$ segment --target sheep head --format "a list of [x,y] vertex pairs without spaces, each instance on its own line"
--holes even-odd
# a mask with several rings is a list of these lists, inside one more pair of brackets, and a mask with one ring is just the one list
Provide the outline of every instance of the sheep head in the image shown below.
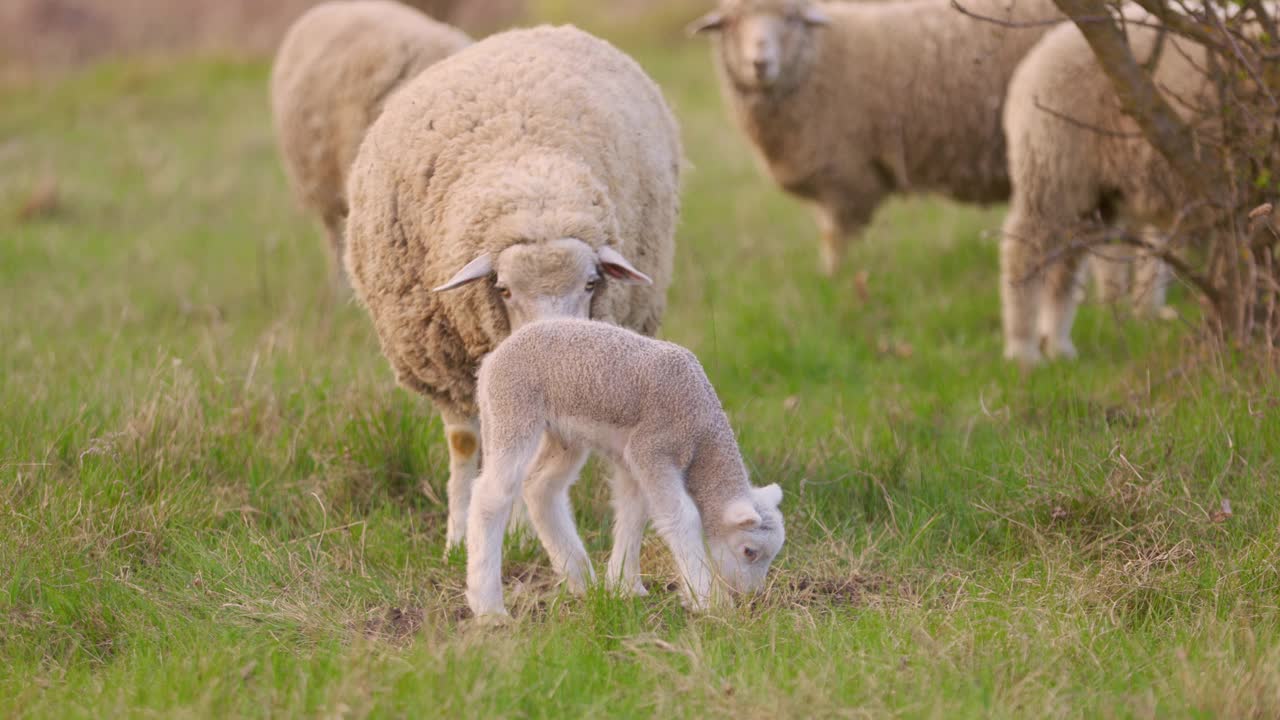
[[807,67],[812,56],[812,33],[830,23],[828,16],[817,4],[803,0],[722,0],[721,5],[689,26],[690,34],[714,32],[718,34],[724,68],[738,87],[745,90],[768,91],[780,85],[796,83]]
[[445,283],[433,289],[434,293],[450,291],[480,280],[492,280],[491,290],[501,298],[512,331],[536,320],[557,317],[589,318],[592,299],[603,283],[608,281],[632,284],[652,284],[652,280],[634,267],[621,253],[606,245],[597,250],[577,238],[565,238],[545,242],[514,244],[496,253],[483,253],[468,263]]

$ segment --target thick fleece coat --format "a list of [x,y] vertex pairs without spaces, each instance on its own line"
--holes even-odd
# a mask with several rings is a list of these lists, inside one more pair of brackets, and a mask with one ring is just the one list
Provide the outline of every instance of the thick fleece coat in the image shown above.
[[574,527],[564,491],[589,450],[603,452],[621,471],[614,474],[615,512],[615,557],[610,564],[610,580],[625,590],[638,586],[638,566],[627,567],[617,554],[637,554],[644,521],[629,516],[644,507],[674,554],[695,607],[705,607],[710,597],[713,568],[736,590],[757,589],[784,540],[778,487],[752,488],[730,423],[696,356],[678,345],[648,338],[614,325],[575,318],[536,321],[516,331],[483,361],[479,376],[479,397],[486,466],[475,491],[468,523],[468,598],[476,614],[502,613],[500,570],[502,529],[512,502],[522,487],[532,521],[558,570],[580,591],[590,575],[590,564]]
[[[824,262],[829,273],[837,268],[849,237],[859,232],[885,197],[897,193],[936,192],[966,203],[1002,203],[1010,195],[1005,146],[999,120],[1008,80],[1019,61],[1051,26],[1012,28],[964,15],[951,7],[950,0],[913,0],[815,4],[804,0],[722,0],[717,14],[724,20],[715,31],[715,54],[722,92],[732,109],[732,117],[752,143],[769,174],[783,189],[815,205],[823,235]],[[754,15],[781,17],[777,79],[763,88],[756,75],[754,42],[741,36],[743,19]],[[961,0],[975,14],[1013,22],[1053,21],[1061,17],[1050,0]],[[822,21],[804,22],[805,15]]]
[[356,294],[370,312],[383,349],[402,384],[430,398],[447,416],[475,416],[475,374],[479,360],[510,332],[500,295],[491,283],[477,283],[451,292],[431,292],[480,253],[496,253],[510,246],[575,238],[594,248],[616,248],[654,282],[644,286],[604,281],[592,301],[591,316],[651,334],[658,328],[671,275],[681,156],[677,127],[658,89],[634,61],[605,42],[571,27],[542,27],[493,35],[425,70],[395,95],[367,134],[351,175],[346,265]]
[[342,260],[342,223],[348,212],[345,190],[347,176],[365,132],[381,112],[384,102],[396,88],[430,65],[472,42],[460,31],[393,0],[336,0],[315,5],[290,27],[278,51],[272,71],[271,98],[276,134],[286,172],[299,203],[322,218],[338,265]]
[[[1076,277],[1086,249],[1068,247],[1082,235],[1110,226],[1168,228],[1185,194],[1167,163],[1144,138],[1138,125],[1123,113],[1110,81],[1095,60],[1087,43],[1074,25],[1064,25],[1050,33],[1024,60],[1011,81],[1003,120],[1009,146],[1009,165],[1014,189],[1001,240],[1002,295],[1006,356],[1029,364],[1040,360],[1042,342],[1050,356],[1075,356],[1070,332],[1076,305]],[[1204,47],[1169,35],[1157,60],[1154,80],[1177,112],[1189,120],[1208,105]],[[1128,29],[1132,50],[1140,62],[1148,62],[1158,47],[1156,31],[1131,24]],[[1212,132],[1212,124],[1195,123],[1201,132]]]

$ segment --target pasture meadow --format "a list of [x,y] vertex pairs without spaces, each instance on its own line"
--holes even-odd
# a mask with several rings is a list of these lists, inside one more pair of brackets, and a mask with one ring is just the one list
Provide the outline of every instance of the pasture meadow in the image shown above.
[[[665,547],[650,533],[643,552],[650,597],[569,596],[556,586],[541,548],[508,542],[506,595],[518,622],[501,629],[475,627],[465,612],[463,558],[443,556],[447,458],[439,424],[424,401],[396,387],[363,310],[332,291],[320,228],[293,206],[277,159],[267,103],[268,62],[200,58],[115,61],[62,77],[10,82],[0,93],[0,717],[292,716],[361,717],[1275,717],[1280,714],[1280,391],[1276,375],[1251,359],[1202,345],[1190,293],[1174,289],[1178,321],[1137,321],[1116,307],[1084,306],[1075,333],[1082,359],[1025,373],[1000,360],[996,235],[1002,214],[924,198],[890,203],[834,282],[818,276],[816,231],[807,213],[758,174],[745,140],[727,123],[705,45],[627,27],[611,36],[657,79],[680,117],[689,156],[676,274],[662,335],[697,352],[733,420],[756,484],[780,482],[789,537],[762,595],[705,616],[688,615],[668,587],[674,576]],[[579,524],[598,571],[608,550],[608,495],[593,463],[573,493]]]

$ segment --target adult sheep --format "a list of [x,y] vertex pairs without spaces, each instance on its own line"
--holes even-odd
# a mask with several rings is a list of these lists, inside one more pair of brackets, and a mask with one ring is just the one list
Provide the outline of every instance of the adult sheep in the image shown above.
[[443,417],[450,456],[448,546],[464,539],[467,505],[480,458],[475,380],[479,360],[514,328],[543,317],[589,317],[619,324],[651,336],[659,327],[671,274],[682,154],[677,127],[660,91],[633,60],[605,42],[571,27],[542,27],[494,35],[427,69],[392,98],[363,141],[348,187],[351,204],[345,262],[355,293],[371,314],[383,350],[401,384],[430,398]]
[[[1014,193],[1002,232],[1000,257],[1002,310],[1006,357],[1028,365],[1041,361],[1043,352],[1052,357],[1074,357],[1077,353],[1070,336],[1077,303],[1076,278],[1086,249],[1075,240],[1116,227],[1170,227],[1186,195],[1167,163],[1146,140],[1135,122],[1126,116],[1107,76],[1097,63],[1085,39],[1074,25],[1065,25],[1048,34],[1018,68],[1010,84],[1004,115]],[[1152,28],[1131,24],[1126,28],[1134,55],[1145,64],[1158,53],[1153,79],[1175,110],[1187,118],[1211,105],[1204,47],[1169,34],[1162,42]],[[1195,123],[1201,132],[1212,132],[1212,126]]]
[[294,22],[283,39],[272,69],[270,90],[275,129],[285,170],[299,204],[318,215],[324,225],[335,263],[341,273],[343,225],[348,210],[344,186],[361,140],[394,90],[428,66],[470,44],[468,35],[393,0],[335,0],[316,5]]
[[895,193],[937,192],[963,202],[986,204],[1006,201],[1010,191],[1000,116],[1008,80],[1018,62],[1060,16],[1050,0],[960,0],[973,14],[1030,26],[1017,28],[967,16],[951,7],[951,0],[894,0],[883,2],[819,3],[806,0],[721,0],[718,8],[689,26],[692,33],[714,32],[721,89],[741,130],[749,137],[766,169],[784,190],[814,205],[821,234],[822,268],[830,275],[839,268],[850,238],[858,234],[884,199]]

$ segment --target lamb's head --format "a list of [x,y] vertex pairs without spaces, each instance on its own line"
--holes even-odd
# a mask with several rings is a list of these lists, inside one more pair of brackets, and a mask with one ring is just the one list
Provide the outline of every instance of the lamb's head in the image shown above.
[[776,88],[793,86],[799,83],[812,65],[816,40],[813,35],[831,22],[825,12],[811,0],[721,0],[719,7],[690,25],[690,33],[718,32],[721,55],[725,70],[737,87],[743,90],[766,92]]
[[653,284],[649,277],[632,266],[622,254],[607,245],[597,249],[575,238],[564,238],[550,241],[514,244],[496,253],[483,253],[468,263],[445,283],[435,288],[435,292],[449,291],[479,280],[492,279],[491,291],[497,294],[506,310],[510,327],[512,331],[535,320],[556,317],[588,318],[592,299],[604,281],[638,284]]
[[761,488],[751,488],[748,495],[728,503],[718,528],[712,528],[708,535],[708,546],[713,563],[719,575],[732,590],[739,592],[751,592],[761,588],[772,562],[784,543],[785,535],[782,516],[778,508],[783,493],[778,485],[772,484]]

